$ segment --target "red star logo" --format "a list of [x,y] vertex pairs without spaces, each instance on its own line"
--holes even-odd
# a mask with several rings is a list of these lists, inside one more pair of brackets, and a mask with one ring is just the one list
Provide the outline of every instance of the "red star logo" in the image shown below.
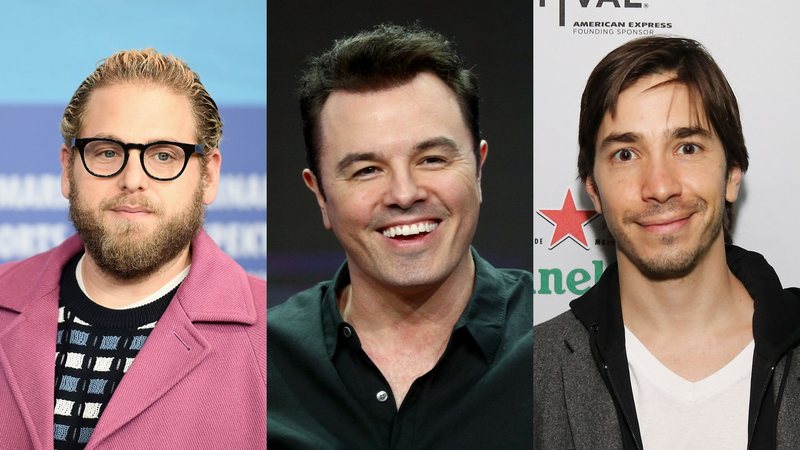
[[589,249],[588,243],[583,228],[587,224],[599,215],[593,210],[577,210],[571,192],[568,188],[561,210],[539,210],[538,214],[550,223],[556,226],[549,246],[550,250],[568,238],[573,240],[587,250]]

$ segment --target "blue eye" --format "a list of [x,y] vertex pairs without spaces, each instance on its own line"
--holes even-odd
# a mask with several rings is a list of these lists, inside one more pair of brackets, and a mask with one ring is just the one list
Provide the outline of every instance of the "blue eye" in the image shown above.
[[103,148],[91,150],[86,155],[92,157],[96,160],[109,160],[118,158],[123,156],[121,150],[113,148],[107,147],[108,148]]

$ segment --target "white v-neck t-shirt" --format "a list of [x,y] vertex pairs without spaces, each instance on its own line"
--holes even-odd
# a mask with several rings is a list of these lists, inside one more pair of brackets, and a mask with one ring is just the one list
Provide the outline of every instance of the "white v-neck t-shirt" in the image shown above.
[[691,382],[674,373],[660,362],[639,340],[626,326],[625,331],[626,350],[635,406],[644,448],[648,450],[671,449],[746,449],[748,433],[748,414],[754,342],[750,342],[737,356],[715,373],[697,382]]

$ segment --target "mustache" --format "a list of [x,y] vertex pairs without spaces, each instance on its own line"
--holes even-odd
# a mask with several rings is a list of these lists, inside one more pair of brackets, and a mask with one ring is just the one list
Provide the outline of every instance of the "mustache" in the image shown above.
[[708,203],[704,200],[700,199],[696,199],[689,201],[684,201],[678,198],[670,198],[667,202],[652,204],[643,210],[635,212],[627,211],[623,214],[623,223],[627,224],[638,223],[646,220],[652,217],[659,217],[667,215],[672,215],[676,213],[688,215],[700,212],[704,212],[708,207]]
[[450,212],[442,206],[435,205],[428,202],[413,203],[409,208],[397,208],[383,209],[375,214],[367,225],[372,229],[376,229],[385,226],[385,224],[410,216],[421,216],[441,219],[445,219],[451,216]]
[[143,208],[152,213],[159,214],[163,213],[162,209],[145,197],[140,195],[132,195],[123,193],[106,200],[103,200],[100,204],[100,210],[104,211],[123,206],[134,206]]

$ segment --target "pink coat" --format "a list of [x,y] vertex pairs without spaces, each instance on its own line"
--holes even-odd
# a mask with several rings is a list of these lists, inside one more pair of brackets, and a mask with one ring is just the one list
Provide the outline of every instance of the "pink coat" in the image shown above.
[[[241,267],[219,249],[205,232],[201,231],[192,243],[192,268],[108,403],[86,449],[264,449],[266,445],[266,282],[245,273]],[[0,450],[52,449],[54,438],[54,368],[60,275],[66,262],[83,247],[80,238],[73,236],[56,248],[22,261],[0,265]]]

